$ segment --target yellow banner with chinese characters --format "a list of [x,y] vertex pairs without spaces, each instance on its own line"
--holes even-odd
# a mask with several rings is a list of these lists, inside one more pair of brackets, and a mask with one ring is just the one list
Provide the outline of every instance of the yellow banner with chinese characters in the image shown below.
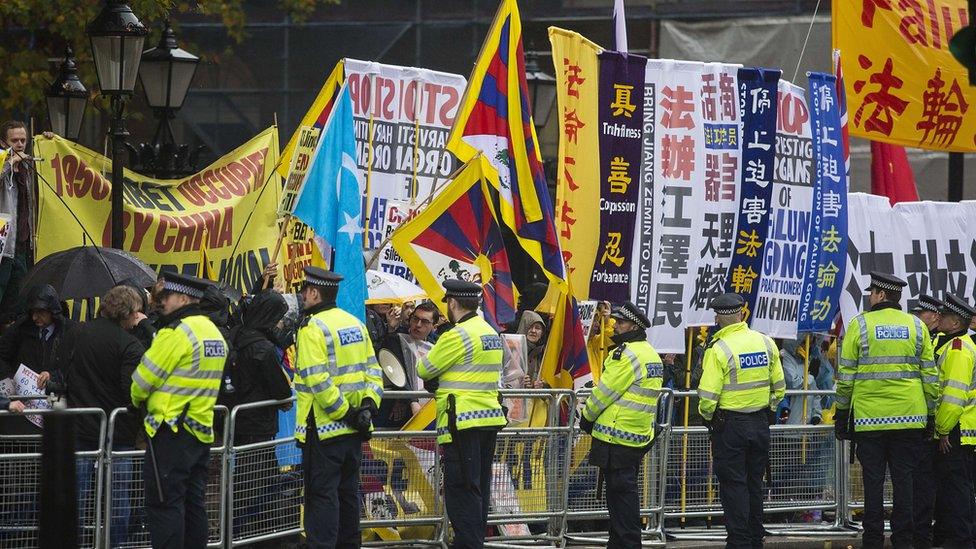
[[561,247],[574,295],[577,299],[588,300],[592,270],[598,254],[600,226],[600,214],[594,215],[594,209],[601,199],[600,163],[594,159],[599,156],[599,66],[598,55],[603,49],[577,33],[550,26],[549,32],[557,78],[558,115],[560,136],[559,145],[557,194],[555,212]]
[[[201,250],[205,246],[207,257],[220,280],[244,292],[249,291],[268,263],[277,236],[276,209],[280,201],[281,185],[274,170],[277,160],[277,129],[271,127],[222,157],[200,172],[181,180],[158,180],[124,169],[123,201],[124,250],[129,251],[155,269],[175,271],[195,275],[200,272]],[[37,165],[39,198],[37,241],[37,258],[92,242],[108,247],[111,240],[111,182],[105,174],[111,173],[111,161],[98,153],[56,136],[52,139],[35,138],[34,151],[44,160]]]
[[850,134],[873,140],[927,149],[962,152],[976,152],[976,112],[970,114],[969,110],[976,109],[976,91],[969,87],[967,70],[949,53],[949,42],[955,33],[968,24],[967,0],[834,0],[832,15],[833,45],[840,53],[848,107]]

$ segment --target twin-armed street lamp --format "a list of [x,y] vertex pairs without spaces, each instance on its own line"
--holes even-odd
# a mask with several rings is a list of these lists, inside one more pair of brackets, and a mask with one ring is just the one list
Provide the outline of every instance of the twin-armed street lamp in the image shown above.
[[[106,0],[102,10],[86,28],[90,39],[100,92],[110,97],[111,111],[110,127],[112,170],[111,221],[112,247],[121,249],[124,242],[122,226],[123,198],[123,157],[127,148],[124,120],[125,105],[134,93],[137,75],[141,78],[148,102],[161,121],[149,153],[141,155],[150,162],[142,162],[160,178],[180,175],[183,167],[175,158],[181,157],[173,141],[170,120],[182,105],[200,59],[179,48],[168,20],[159,46],[143,52],[144,43],[149,31],[139,20],[124,0]],[[71,140],[78,139],[88,94],[78,77],[74,59],[69,48],[57,79],[46,94],[52,131]]]

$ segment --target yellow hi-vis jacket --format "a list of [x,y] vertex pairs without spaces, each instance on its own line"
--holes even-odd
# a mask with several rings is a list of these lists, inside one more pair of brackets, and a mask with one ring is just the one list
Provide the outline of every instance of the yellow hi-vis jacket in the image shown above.
[[453,442],[452,430],[460,431],[473,428],[502,427],[508,423],[499,401],[499,389],[503,356],[502,340],[495,330],[481,317],[472,313],[461,319],[451,330],[442,335],[418,365],[418,374],[423,380],[438,379],[438,387],[435,393],[437,416],[437,443],[446,444]]
[[130,393],[133,404],[137,406],[146,403],[147,413],[144,422],[146,432],[151,438],[165,422],[176,433],[179,423],[203,443],[214,442],[213,412],[220,389],[227,352],[227,344],[219,330],[207,317],[199,314],[192,314],[158,331],[150,347],[133,373]]
[[961,445],[976,445],[976,387],[974,387],[974,361],[976,361],[976,346],[970,336],[964,333],[945,342],[937,352],[941,394],[936,412],[936,436],[945,436],[959,424],[961,434]]
[[712,336],[712,342],[705,352],[703,359],[703,371],[699,386],[699,412],[704,420],[711,420],[717,408],[744,413],[756,412],[765,409],[775,409],[785,394],[785,380],[778,350],[771,338],[747,327],[744,321],[721,328]]
[[296,335],[296,362],[294,383],[297,394],[296,439],[302,443],[306,442],[308,415],[314,413],[318,441],[358,432],[342,420],[351,406],[358,408],[367,397],[379,407],[383,391],[382,372],[375,357],[367,329],[356,317],[336,306],[311,314]]
[[855,432],[907,429],[924,429],[928,415],[935,413],[939,392],[939,377],[934,362],[933,345],[927,328],[918,318],[902,311],[893,304],[884,303],[855,317],[850,323],[844,337],[836,382],[836,401],[839,412],[853,408]]
[[[608,443],[634,447],[646,446],[653,440],[658,400],[663,380],[663,365],[660,357],[648,341],[642,339],[637,341],[621,342],[605,360],[599,383],[587,400],[583,413],[584,418],[593,422],[592,437]],[[639,337],[645,337],[642,330]]]

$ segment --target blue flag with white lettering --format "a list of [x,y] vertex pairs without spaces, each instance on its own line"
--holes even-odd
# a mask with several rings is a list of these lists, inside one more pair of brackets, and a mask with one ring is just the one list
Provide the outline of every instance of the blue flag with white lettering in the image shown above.
[[363,230],[362,221],[362,178],[357,164],[352,105],[347,85],[342,86],[312,158],[311,165],[295,203],[293,215],[313,229],[317,243],[323,251],[331,247],[333,253],[330,268],[345,278],[340,284],[337,302],[338,306],[365,322],[365,303],[367,293],[362,245]]

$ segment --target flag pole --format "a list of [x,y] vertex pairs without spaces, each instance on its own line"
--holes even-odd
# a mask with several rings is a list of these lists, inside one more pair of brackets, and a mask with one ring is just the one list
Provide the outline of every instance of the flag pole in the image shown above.
[[[371,180],[374,158],[374,148],[373,143],[374,137],[373,133],[374,129],[374,113],[373,98],[369,97],[369,109],[370,113],[369,117],[367,135],[367,161],[365,185],[365,189],[363,235],[365,241],[369,230],[370,220],[369,214],[371,209]],[[375,88],[375,78],[370,78],[370,94],[373,95]]]
[[[446,176],[442,185],[438,186],[438,178],[434,180],[431,191],[427,197],[417,206],[418,210],[429,205],[439,190],[444,186],[449,183],[471,163],[481,157],[483,153],[480,150],[475,156]],[[366,269],[369,270],[376,262],[380,253],[392,239],[402,225],[402,223],[378,245],[374,253],[366,264]]]
[[[273,263],[277,262],[278,256],[280,252],[281,246],[286,235],[293,216],[292,214],[286,214],[283,218],[281,228],[272,254],[270,258],[270,262]],[[262,289],[265,289],[269,286],[270,278],[266,273],[263,277]]]

